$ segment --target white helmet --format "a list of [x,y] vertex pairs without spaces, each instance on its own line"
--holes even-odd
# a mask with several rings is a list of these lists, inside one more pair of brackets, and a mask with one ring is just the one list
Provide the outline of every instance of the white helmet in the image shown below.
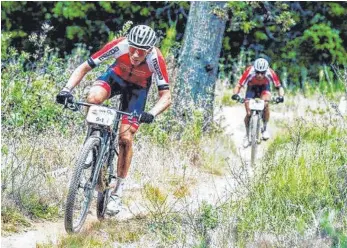
[[130,31],[127,37],[130,45],[134,45],[134,46],[146,49],[149,49],[153,47],[157,41],[156,34],[152,28],[148,26],[144,25],[139,25],[134,27],[130,30]]
[[266,71],[269,67],[269,64],[267,60],[263,58],[259,58],[255,60],[254,65],[254,69],[257,71],[262,72]]

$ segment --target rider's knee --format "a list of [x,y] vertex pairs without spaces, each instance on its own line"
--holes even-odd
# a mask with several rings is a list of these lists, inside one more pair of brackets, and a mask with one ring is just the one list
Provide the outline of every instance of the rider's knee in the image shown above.
[[90,92],[88,96],[87,97],[87,101],[88,103],[97,104],[101,104],[104,100],[104,98],[99,94],[95,94],[97,93]]

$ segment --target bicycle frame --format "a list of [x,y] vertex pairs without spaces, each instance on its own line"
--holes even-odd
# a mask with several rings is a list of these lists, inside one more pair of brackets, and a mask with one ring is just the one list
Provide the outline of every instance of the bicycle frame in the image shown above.
[[[260,99],[251,99],[250,102],[250,108],[251,114],[250,121],[251,123],[251,118],[255,118],[252,116],[258,115],[257,124],[257,128],[256,132],[257,136],[257,142],[260,143],[259,137],[258,137],[261,126],[263,122],[265,105],[265,101]],[[249,132],[249,140],[251,140],[251,134],[253,132]],[[252,101],[254,102],[253,107],[252,105]]]
[[[114,146],[114,141],[117,135],[119,125],[122,115],[132,116],[136,116],[136,113],[129,113],[121,111],[116,109],[117,115],[114,121],[112,129],[107,126],[92,123],[88,123],[88,129],[86,137],[84,143],[90,136],[94,136],[100,139],[100,152],[98,156],[97,160],[94,166],[94,170],[93,177],[92,181],[90,185],[88,185],[89,189],[95,189],[103,163],[103,159],[106,151],[109,149],[111,155],[111,150]],[[80,107],[80,105],[89,107],[97,104],[93,104],[82,102],[76,102],[71,105],[67,107],[71,109],[76,109],[76,105]],[[114,152],[118,155],[117,150]],[[111,162],[112,162],[113,158],[111,156]],[[113,173],[110,177],[114,177]],[[113,109],[115,108],[110,108]]]
[[[260,131],[263,131],[263,122],[265,105],[266,101],[258,98],[254,98],[256,99],[250,99],[249,102],[249,106],[251,113],[251,114],[248,125],[249,130],[248,135],[248,140],[251,145],[251,164],[252,166],[255,162],[258,142],[259,144],[261,141],[260,135]],[[244,98],[240,98],[239,97],[238,102],[242,103],[246,102]],[[276,98],[272,98],[269,102],[277,103]]]
[[[71,178],[67,199],[65,217],[65,228],[67,232],[77,232],[81,229],[86,218],[89,207],[93,198],[94,191],[97,187],[98,192],[97,203],[97,215],[99,219],[103,218],[104,212],[99,212],[104,210],[107,205],[108,197],[110,190],[110,184],[112,177],[115,177],[114,172],[113,160],[116,150],[114,145],[117,135],[120,120],[123,115],[133,117],[137,117],[136,113],[128,113],[120,111],[117,109],[95,104],[80,102],[70,102],[64,106],[72,110],[79,110],[79,106],[85,106],[90,107],[86,119],[88,126],[86,138],[82,148],[77,157],[72,179]],[[81,177],[84,170],[89,172],[83,183]],[[81,202],[76,205],[75,201],[80,194],[82,194]],[[75,206],[80,206],[80,209],[75,209]]]

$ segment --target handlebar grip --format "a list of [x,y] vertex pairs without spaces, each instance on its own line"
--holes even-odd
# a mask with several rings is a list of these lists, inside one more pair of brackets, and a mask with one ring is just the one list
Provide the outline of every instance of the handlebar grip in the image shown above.
[[73,111],[78,111],[79,110],[79,106],[74,102],[69,102],[65,105],[66,107],[67,108]]

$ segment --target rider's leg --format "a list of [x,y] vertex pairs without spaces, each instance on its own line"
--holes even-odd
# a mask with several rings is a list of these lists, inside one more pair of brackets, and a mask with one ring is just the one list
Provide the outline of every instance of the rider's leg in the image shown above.
[[255,89],[256,88],[252,86],[248,86],[246,92],[245,99],[245,103],[246,115],[244,119],[245,126],[246,128],[246,137],[248,137],[249,133],[249,124],[251,113],[249,106],[249,100],[254,98],[256,94]]
[[265,105],[263,115],[263,124],[262,137],[264,140],[268,140],[270,137],[270,135],[267,129],[267,125],[270,117],[270,111],[269,102],[271,99],[271,93],[268,91],[263,91],[261,95],[261,99],[265,101]]
[[263,91],[261,95],[261,99],[265,101],[265,106],[263,114],[264,114],[263,118],[264,124],[264,131],[266,130],[268,121],[269,121],[270,117],[270,109],[269,102],[271,99],[271,94],[270,92],[266,90],[267,91]]
[[[139,126],[136,117],[131,120],[127,117],[123,115],[122,122],[119,132],[119,153],[117,165],[117,184],[114,193],[120,196],[120,192],[123,186],[118,190],[118,185],[124,185],[124,180],[127,176],[130,167],[133,154],[133,144],[134,136]],[[148,89],[131,86],[129,86],[127,90],[123,93],[122,98],[122,110],[131,113],[135,111],[139,114],[143,111],[145,106]]]
[[249,100],[246,100],[245,103],[246,115],[244,119],[244,121],[246,129],[246,135],[248,138],[249,132],[249,124],[251,113],[249,106]]
[[133,153],[133,148],[132,148],[134,136],[136,129],[135,127],[129,124],[122,124],[120,128],[119,149],[119,155],[117,165],[117,176],[123,178],[127,176],[131,162]]
[[249,125],[251,113],[249,107],[249,99],[246,99],[245,104],[246,111],[246,115],[244,119],[245,126],[246,130],[246,134],[244,138],[243,139],[243,147],[245,148],[249,146],[250,145],[249,138]]
[[117,176],[116,185],[112,185],[114,188],[112,194],[116,195],[120,197],[122,196],[122,193],[124,185],[125,178],[126,178],[130,167],[133,154],[133,143],[134,135],[137,129],[137,128],[129,124],[126,124],[122,123],[120,127],[119,134],[120,132],[119,143],[119,152],[117,164]]
[[96,81],[96,82],[91,88],[89,92],[87,98],[87,103],[100,104],[102,103],[110,97],[110,94],[111,90],[108,85],[108,84],[102,81]]

